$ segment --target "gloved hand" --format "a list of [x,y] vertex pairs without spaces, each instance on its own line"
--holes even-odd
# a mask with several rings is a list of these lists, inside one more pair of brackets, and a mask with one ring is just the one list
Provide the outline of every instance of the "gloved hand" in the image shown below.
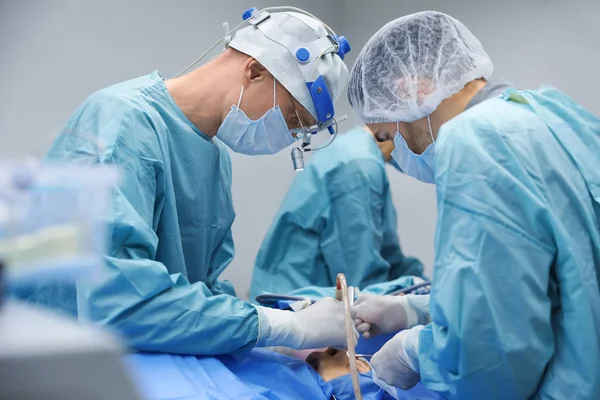
[[[389,385],[405,390],[410,389],[420,381],[418,354],[419,333],[425,327],[420,325],[411,329],[402,331],[397,334],[384,345],[372,358],[370,363],[373,369],[374,382],[388,392]],[[379,382],[383,380],[383,384]]]
[[367,339],[380,334],[397,332],[401,330],[411,328],[417,325],[424,325],[429,323],[429,295],[384,296],[369,294],[363,294],[357,300],[351,308],[353,318],[358,331]]
[[[286,311],[257,306],[259,318],[259,335],[256,346],[260,347],[275,346],[283,346],[298,349],[303,349],[327,347],[346,349],[347,345],[343,303],[332,298],[325,298],[298,312]],[[354,327],[353,332],[354,345],[356,344],[359,335]]]

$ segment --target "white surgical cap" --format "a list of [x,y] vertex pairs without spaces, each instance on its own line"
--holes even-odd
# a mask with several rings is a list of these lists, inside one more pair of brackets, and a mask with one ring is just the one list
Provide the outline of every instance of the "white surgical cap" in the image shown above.
[[[295,58],[286,47],[269,39],[258,29],[253,26],[248,26],[238,31],[230,44],[232,48],[253,57],[263,65],[291,94],[300,103],[317,119],[316,110],[304,78]],[[270,13],[271,17],[285,33],[303,42],[307,43],[327,36],[328,32],[321,22],[306,15],[294,12]],[[348,81],[348,69],[340,57],[334,53],[329,53],[320,58],[316,65],[315,80],[319,75],[323,76],[333,102],[337,100],[343,91]]]
[[364,123],[395,122],[399,121],[410,122],[420,119],[432,113],[443,100],[459,92],[466,84],[475,79],[482,78],[489,79],[493,70],[493,64],[479,41],[465,26],[455,19],[440,12],[426,11],[399,18],[385,25],[369,40],[359,55],[351,73],[348,89],[348,97],[351,105]]

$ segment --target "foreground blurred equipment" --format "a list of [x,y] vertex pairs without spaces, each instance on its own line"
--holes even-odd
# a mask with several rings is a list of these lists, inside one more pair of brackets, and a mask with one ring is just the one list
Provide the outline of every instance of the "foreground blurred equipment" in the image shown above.
[[[59,284],[93,274],[102,261],[105,232],[102,221],[107,209],[109,193],[117,178],[113,170],[104,168],[41,167],[34,163],[27,164],[7,163],[0,166],[0,302],[4,291],[9,292],[16,287],[26,287],[41,281]],[[6,300],[0,310],[0,398],[5,399],[139,399],[121,361],[124,349],[114,337],[108,333],[22,303]]]
[[18,302],[7,301],[0,312],[0,398],[25,400],[44,399],[76,400],[83,399],[110,399],[137,400],[139,397],[122,364],[123,348],[113,336],[96,328],[85,326],[67,318]]
[[47,279],[57,282],[95,273],[103,263],[107,232],[104,217],[108,211],[110,192],[117,182],[117,174],[114,169],[106,167],[95,167],[41,166],[34,162],[26,163],[0,163],[0,260],[4,265],[6,281],[13,286],[26,286]]

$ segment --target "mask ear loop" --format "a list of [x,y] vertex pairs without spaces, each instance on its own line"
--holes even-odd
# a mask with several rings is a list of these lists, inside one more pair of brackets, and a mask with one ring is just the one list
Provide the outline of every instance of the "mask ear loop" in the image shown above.
[[273,85],[274,95],[274,103],[273,108],[275,108],[277,106],[276,101],[276,85],[277,81],[275,77],[273,77],[274,81],[274,87]]
[[304,126],[300,117],[296,108],[294,108],[294,111],[300,125],[300,127],[303,131],[304,130]]
[[431,124],[430,117],[429,115],[427,116],[428,120],[428,124],[430,132],[431,140],[432,138],[432,143],[435,143],[435,139],[434,138],[432,129]]
[[244,90],[244,85],[242,85],[241,92],[238,100],[237,107],[239,109],[241,102]]

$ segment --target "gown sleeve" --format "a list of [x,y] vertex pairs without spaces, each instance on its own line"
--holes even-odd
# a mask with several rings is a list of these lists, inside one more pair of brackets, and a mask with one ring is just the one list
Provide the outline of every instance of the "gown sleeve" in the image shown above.
[[[116,164],[121,174],[121,183],[113,194],[113,209],[108,221],[111,229],[106,265],[94,280],[77,282],[77,299],[79,316],[113,329],[124,338],[127,343],[138,350],[201,355],[225,354],[244,350],[255,345],[258,334],[258,315],[254,306],[228,294],[233,288],[216,285],[214,294],[204,282],[190,283],[182,273],[170,274],[166,266],[155,259],[159,239],[154,228],[158,221],[166,189],[160,177],[164,170],[152,117],[139,109],[120,104],[117,108],[104,103],[103,107],[88,106],[78,111],[68,127],[69,132],[88,132],[85,136],[69,134],[60,138],[49,158],[53,161],[80,161],[96,157],[99,164]],[[230,231],[221,246],[222,255],[216,258],[227,264],[233,254],[233,244]],[[134,148],[122,144],[119,138],[123,135],[135,135],[138,145]],[[90,136],[107,145],[101,147],[90,144]]]
[[436,160],[436,179],[438,202],[438,217],[435,242],[436,254],[430,306],[432,322],[420,333],[419,360],[422,382],[430,389],[441,393],[447,398],[481,398],[492,399],[527,398],[533,395],[553,352],[554,338],[551,322],[552,306],[549,293],[552,289],[551,270],[555,254],[539,190],[535,183],[536,161],[525,155],[514,157],[520,151],[519,136],[530,134],[525,121],[514,125],[522,130],[506,130],[482,116],[478,118],[461,118],[442,128]]

